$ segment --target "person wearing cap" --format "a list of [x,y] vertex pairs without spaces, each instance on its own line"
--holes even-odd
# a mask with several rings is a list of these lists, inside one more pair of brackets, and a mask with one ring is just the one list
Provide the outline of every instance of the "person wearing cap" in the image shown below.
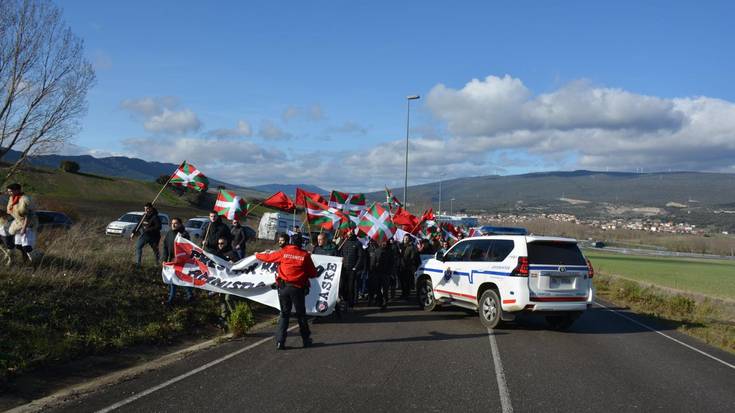
[[303,347],[309,347],[312,343],[311,334],[306,317],[305,298],[308,293],[311,278],[316,278],[318,274],[310,253],[302,249],[302,241],[300,235],[294,234],[289,241],[289,235],[282,233],[277,237],[282,248],[275,252],[255,254],[256,259],[269,263],[279,263],[276,279],[280,308],[280,313],[276,338],[276,350],[284,350],[287,336],[287,330],[292,307],[294,308],[298,322],[302,339]]

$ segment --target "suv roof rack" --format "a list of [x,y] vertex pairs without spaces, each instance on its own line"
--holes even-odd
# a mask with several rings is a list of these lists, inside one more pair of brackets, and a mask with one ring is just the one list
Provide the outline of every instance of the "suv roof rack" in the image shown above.
[[482,235],[528,235],[528,229],[521,227],[510,227],[488,226],[482,226],[478,228],[478,229]]

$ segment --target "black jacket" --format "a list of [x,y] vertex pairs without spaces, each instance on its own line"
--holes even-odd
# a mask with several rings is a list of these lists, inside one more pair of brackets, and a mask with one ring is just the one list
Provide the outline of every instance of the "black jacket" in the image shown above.
[[393,273],[396,260],[392,246],[386,246],[384,247],[377,247],[374,251],[371,262],[370,271],[382,275],[389,275]]
[[343,258],[342,267],[345,269],[350,270],[354,269],[357,271],[361,271],[364,267],[364,253],[362,245],[355,236],[350,236],[343,244],[339,251],[338,255]]
[[205,237],[203,241],[203,246],[206,251],[214,253],[218,248],[217,243],[218,239],[223,238],[227,241],[228,245],[231,241],[231,234],[229,229],[226,224],[222,222],[221,218],[218,217],[216,221],[210,223],[205,233]]
[[164,262],[168,262],[173,261],[174,257],[174,245],[176,236],[180,233],[184,239],[190,239],[189,233],[182,228],[179,232],[171,230],[167,233],[165,237],[163,242],[162,259]]
[[244,227],[242,226],[237,227],[233,226],[230,231],[232,239],[232,249],[238,248],[242,248],[244,250],[247,239],[247,234]]
[[219,250],[217,250],[214,254],[218,257],[223,259],[229,262],[237,262],[239,259],[235,254],[233,250],[228,246],[226,246],[225,249]]
[[139,229],[141,232],[141,237],[145,237],[149,239],[156,240],[160,240],[162,225],[160,218],[159,218],[157,209],[153,208],[150,214],[144,214]]
[[414,272],[417,270],[421,263],[420,256],[416,248],[413,244],[406,245],[402,243],[401,248],[401,267],[403,271]]

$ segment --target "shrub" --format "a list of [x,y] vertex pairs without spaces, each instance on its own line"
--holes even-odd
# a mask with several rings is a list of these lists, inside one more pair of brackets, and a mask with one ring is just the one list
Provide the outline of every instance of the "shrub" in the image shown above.
[[73,173],[78,173],[80,170],[80,165],[76,162],[68,160],[63,160],[60,164],[60,169],[66,172]]
[[229,328],[235,337],[239,337],[245,334],[249,329],[255,325],[255,318],[249,305],[245,302],[238,302],[235,308],[232,312],[228,321]]

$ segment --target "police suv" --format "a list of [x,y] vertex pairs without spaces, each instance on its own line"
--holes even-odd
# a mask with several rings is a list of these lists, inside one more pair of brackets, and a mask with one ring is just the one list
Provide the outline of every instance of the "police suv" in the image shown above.
[[502,321],[512,321],[521,311],[544,315],[548,324],[554,329],[567,329],[591,305],[594,295],[592,280],[594,272],[592,266],[579,249],[576,240],[568,238],[528,235],[524,228],[481,227],[480,232],[484,235],[464,239],[456,243],[444,254],[437,253],[434,257],[424,261],[415,274],[419,304],[426,311],[434,310],[438,305],[448,304],[478,311],[481,322],[487,327],[494,328]]

